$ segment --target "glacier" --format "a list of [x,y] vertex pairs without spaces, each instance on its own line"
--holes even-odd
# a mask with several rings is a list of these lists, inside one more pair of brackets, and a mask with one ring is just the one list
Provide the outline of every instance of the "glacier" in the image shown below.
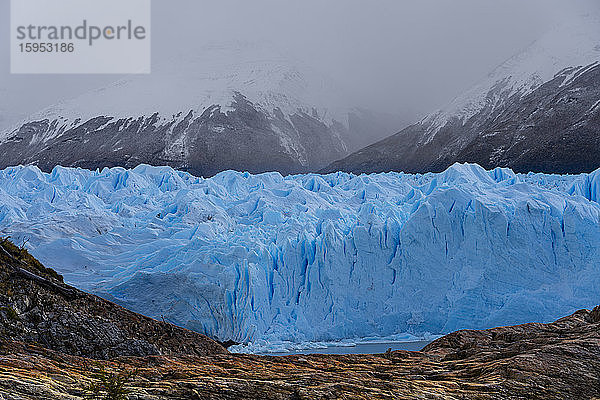
[[457,164],[442,173],[418,175],[387,173],[358,176],[344,173],[283,176],[278,173],[252,174],[227,170],[207,180],[165,167],[107,168],[95,171],[58,167],[45,174],[34,166],[11,167],[0,171],[0,234],[28,247],[34,256],[63,274],[67,282],[148,316],[164,319],[220,339],[241,342],[323,342],[365,337],[382,337],[405,334],[419,337],[469,328],[475,329],[534,321],[550,321],[577,309],[600,305],[600,172],[569,176],[515,173],[508,169],[485,170],[474,164]]

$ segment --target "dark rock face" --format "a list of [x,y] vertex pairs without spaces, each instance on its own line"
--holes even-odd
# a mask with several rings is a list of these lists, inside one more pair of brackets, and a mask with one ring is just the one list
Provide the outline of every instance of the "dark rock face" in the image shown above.
[[226,353],[224,348],[205,336],[133,313],[103,299],[81,292],[62,283],[62,278],[52,270],[46,268],[22,250],[7,241],[0,240],[0,337],[18,341],[32,343],[67,354],[99,359],[104,359],[127,356],[171,355],[175,354],[202,355]]
[[[566,79],[574,71],[567,69],[526,96],[514,95],[503,100],[501,104],[488,105],[463,124],[458,118],[450,120],[430,138],[431,127],[424,121],[408,128],[395,135],[356,152],[347,157],[328,166],[323,172],[343,171],[357,173],[400,171],[412,173],[439,172],[457,162],[477,163],[487,169],[498,167],[509,167],[517,172],[574,173],[590,172],[600,167],[600,64],[591,64],[573,79]],[[492,89],[488,96],[494,97],[501,88]]]
[[343,138],[348,135],[348,130],[340,124],[327,125],[316,115],[310,115],[300,111],[286,118],[281,111],[266,112],[250,102],[239,93],[234,96],[230,111],[222,112],[220,106],[209,107],[199,116],[190,111],[186,116],[177,115],[170,121],[163,120],[156,114],[149,117],[135,117],[117,120],[109,116],[99,116],[87,121],[80,121],[67,128],[60,126],[57,120],[52,121],[46,120],[30,122],[10,134],[7,139],[0,143],[0,169],[9,166],[24,164],[35,164],[47,172],[57,165],[92,169],[118,166],[132,168],[142,163],[153,165],[167,165],[200,176],[211,176],[221,171],[231,169],[256,173],[271,171],[279,171],[284,174],[304,172],[321,168],[330,162],[347,154],[347,148]]

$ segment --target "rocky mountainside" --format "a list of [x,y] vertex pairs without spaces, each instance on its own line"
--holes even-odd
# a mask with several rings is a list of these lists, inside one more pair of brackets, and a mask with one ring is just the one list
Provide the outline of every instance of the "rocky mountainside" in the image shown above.
[[[198,56],[169,62],[164,61],[156,67],[151,75],[131,77],[44,110],[5,132],[0,132],[0,167],[32,163],[47,171],[57,165],[92,169],[115,166],[134,167],[140,164],[167,165],[201,176],[210,176],[227,169],[255,172],[278,171],[283,173],[302,172],[319,169],[365,145],[365,137],[371,137],[373,142],[393,132],[386,121],[375,123],[378,114],[353,108],[347,102],[346,95],[327,79],[311,69],[265,46],[237,42],[205,47],[198,52]],[[365,126],[370,126],[369,135],[365,135]]]
[[98,297],[84,293],[63,283],[62,277],[52,270],[44,267],[24,250],[3,239],[0,244],[0,338],[30,343],[66,354],[98,359],[105,359],[123,356],[140,356],[181,354],[198,356],[227,353],[221,345],[202,335],[136,314]]
[[566,24],[556,28],[522,52],[500,66],[478,85],[456,99],[445,108],[432,114],[397,134],[356,152],[347,157],[328,166],[323,172],[342,171],[360,173],[391,171],[420,172],[441,171],[456,162],[474,162],[486,168],[509,167],[518,172],[575,173],[592,171],[600,166],[600,158],[596,156],[600,150],[600,47],[597,40],[600,34],[600,19],[589,16],[576,24]]

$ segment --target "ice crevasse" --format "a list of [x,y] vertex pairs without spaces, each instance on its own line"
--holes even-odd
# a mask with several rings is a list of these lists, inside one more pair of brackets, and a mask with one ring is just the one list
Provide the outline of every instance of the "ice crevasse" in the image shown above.
[[0,170],[0,234],[25,242],[35,256],[64,275],[68,282],[149,316],[165,319],[211,336],[238,341],[324,341],[405,333],[444,333],[463,328],[480,328],[534,321],[549,321],[577,309],[600,304],[600,172],[571,176],[534,174],[520,175],[506,169],[487,171],[474,164],[457,164],[442,173],[419,175],[391,173],[358,176],[342,173],[326,175],[309,174],[284,177],[275,172],[257,175],[228,171],[205,180],[167,167],[140,166],[131,170],[116,168],[94,171],[57,167],[49,174],[29,165]]

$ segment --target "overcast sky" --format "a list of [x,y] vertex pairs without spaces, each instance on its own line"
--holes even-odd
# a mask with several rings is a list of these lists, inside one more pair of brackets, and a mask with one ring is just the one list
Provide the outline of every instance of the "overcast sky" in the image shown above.
[[[389,111],[410,109],[420,115],[442,105],[480,79],[507,58],[524,48],[554,24],[579,14],[586,9],[600,9],[600,1],[596,0],[312,0],[153,0],[152,43],[153,65],[178,53],[191,52],[209,43],[227,40],[267,41],[333,77],[348,90],[358,94],[362,106],[385,107]],[[114,81],[119,76],[101,75],[9,75],[9,0],[0,0],[0,117],[12,121],[59,101]]]

